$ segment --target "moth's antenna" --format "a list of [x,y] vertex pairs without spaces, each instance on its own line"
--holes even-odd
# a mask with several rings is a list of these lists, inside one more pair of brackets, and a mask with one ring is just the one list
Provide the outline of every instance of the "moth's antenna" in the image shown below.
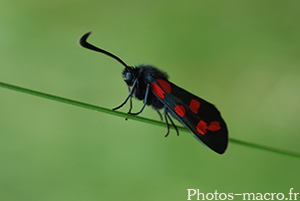
[[86,48],[92,50],[105,54],[115,59],[120,62],[124,67],[125,65],[125,68],[130,68],[127,64],[118,57],[115,55],[105,50],[99,48],[91,44],[86,41],[89,36],[92,33],[90,32],[89,32],[85,34],[79,39],[79,43],[81,46]]

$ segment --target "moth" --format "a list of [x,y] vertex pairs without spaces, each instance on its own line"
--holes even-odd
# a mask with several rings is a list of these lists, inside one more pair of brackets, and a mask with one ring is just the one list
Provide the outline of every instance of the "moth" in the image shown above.
[[[192,132],[194,133],[197,138],[214,151],[222,155],[226,151],[228,144],[228,130],[226,124],[217,108],[212,104],[197,96],[179,87],[168,80],[168,76],[166,73],[151,65],[128,66],[125,62],[115,55],[103,49],[97,47],[87,42],[87,39],[92,32],[88,32],[81,37],[79,41],[81,46],[94,51],[102,53],[115,59],[125,67],[122,73],[122,76],[128,87],[129,93],[124,102],[112,110],[116,110],[120,108],[130,101],[129,114],[136,115],[141,114],[146,105],[152,106],[153,109],[157,111],[161,119],[164,117],[167,127],[167,134],[164,136],[168,136],[169,132],[169,120],[177,132],[177,136],[179,134],[178,130],[171,117],[175,118]],[[131,112],[132,110],[132,96],[144,102],[142,108],[136,113]],[[163,108],[163,117],[160,112]]]

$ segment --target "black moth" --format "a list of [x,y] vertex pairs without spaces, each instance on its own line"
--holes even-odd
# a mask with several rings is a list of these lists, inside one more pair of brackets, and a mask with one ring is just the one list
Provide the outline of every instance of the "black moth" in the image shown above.
[[[88,49],[103,53],[119,61],[125,68],[122,73],[123,78],[127,85],[129,90],[129,95],[121,105],[113,109],[114,110],[121,108],[129,99],[130,105],[129,114],[136,115],[140,114],[142,112],[146,105],[151,105],[154,110],[156,110],[162,119],[162,116],[159,110],[164,109],[163,113],[167,128],[167,132],[166,137],[169,133],[169,120],[179,135],[178,130],[171,118],[169,114],[180,122],[195,134],[195,136],[214,151],[222,155],[228,147],[228,132],[227,127],[219,112],[214,105],[194,95],[170,82],[166,73],[150,65],[141,65],[134,67],[128,65],[118,57],[87,42],[87,38],[92,33],[90,32],[82,36],[79,41],[80,45]],[[132,107],[132,100],[133,94],[137,99],[145,101],[139,112],[135,113],[131,113]]]

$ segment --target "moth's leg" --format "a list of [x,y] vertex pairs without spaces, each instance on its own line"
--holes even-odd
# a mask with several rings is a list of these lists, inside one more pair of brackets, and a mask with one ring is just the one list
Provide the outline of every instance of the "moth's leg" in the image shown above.
[[177,126],[176,126],[171,118],[168,113],[168,109],[165,105],[164,111],[164,115],[167,127],[167,134],[164,136],[167,137],[169,133],[169,126],[168,119],[169,119],[172,125],[176,131],[177,132],[177,136],[179,136],[179,132]]
[[[132,109],[132,96],[131,94],[130,98],[129,102],[130,100],[130,106],[128,114],[129,113],[130,113]],[[130,92],[131,91],[129,85],[128,88],[129,94]]]
[[[130,102],[130,107],[128,113],[131,113],[132,107],[132,95],[131,95],[129,100]],[[128,88],[129,94],[131,90],[129,86],[128,85]],[[129,118],[125,118],[126,122],[128,119]]]
[[167,116],[166,107],[165,108],[164,112],[165,110],[164,115],[164,116],[167,128],[167,132],[165,136],[166,138],[169,134],[169,130],[170,132],[169,125],[169,124]]
[[130,113],[128,114],[136,115],[140,114],[144,109],[147,103],[148,96],[150,87],[150,84],[147,84],[146,92],[145,93],[144,104],[139,112],[135,113]]
[[163,119],[162,115],[159,110],[156,110],[160,117],[161,121],[163,121]]
[[[135,80],[129,93],[129,94],[123,103],[117,107],[112,109],[112,110],[116,110],[124,106],[127,102],[130,97],[130,102],[132,97],[137,81],[137,79],[135,79]],[[132,107],[132,101],[131,103],[130,111]]]
[[179,136],[179,132],[177,127],[174,123],[172,119],[169,115],[168,112],[166,115],[169,119],[172,125],[176,131],[177,135],[178,136]]

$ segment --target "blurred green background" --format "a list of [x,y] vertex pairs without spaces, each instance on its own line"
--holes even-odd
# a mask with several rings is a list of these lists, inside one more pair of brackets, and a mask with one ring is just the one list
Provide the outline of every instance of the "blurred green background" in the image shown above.
[[[174,1],[144,1],[128,0],[120,1],[64,0],[42,1],[2,0],[0,4],[0,81],[108,108],[112,108],[120,104],[127,95],[127,88],[121,76],[122,66],[109,57],[78,47],[78,38],[88,31],[93,31],[90,42],[119,56],[130,65],[150,63],[169,73],[171,81],[193,93],[215,104],[228,124],[230,138],[237,139],[300,153],[299,142],[300,120],[300,49],[300,1],[212,1],[208,0]],[[300,164],[299,159],[246,147],[231,143],[225,155],[220,156],[198,142],[191,133],[183,132],[178,138],[174,131],[165,139],[165,128],[121,118],[0,88],[0,201],[101,200],[170,200],[174,201],[187,200],[187,189],[192,188],[204,193],[246,193],[288,193],[290,188],[294,188],[294,192],[300,192],[299,172]],[[157,113],[149,107],[140,116],[159,120]],[[135,112],[141,107],[142,103],[134,100]],[[128,105],[120,111],[128,111]],[[241,196],[234,199],[241,200]]]

